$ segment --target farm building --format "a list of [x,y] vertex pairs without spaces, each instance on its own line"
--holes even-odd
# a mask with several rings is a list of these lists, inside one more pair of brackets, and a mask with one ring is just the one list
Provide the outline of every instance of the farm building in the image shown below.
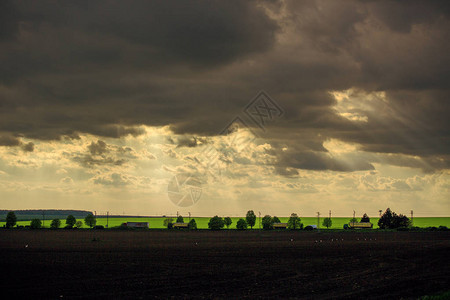
[[369,222],[351,222],[348,224],[348,228],[352,229],[365,228],[373,228],[373,224]]
[[125,223],[127,227],[134,228],[149,228],[149,223],[147,222],[128,222],[126,223]]
[[179,229],[184,228],[188,228],[189,226],[189,224],[188,223],[184,223],[176,222],[178,223],[173,223],[173,228],[181,228]]
[[286,223],[273,223],[273,228],[276,229],[286,229],[288,226],[288,224]]

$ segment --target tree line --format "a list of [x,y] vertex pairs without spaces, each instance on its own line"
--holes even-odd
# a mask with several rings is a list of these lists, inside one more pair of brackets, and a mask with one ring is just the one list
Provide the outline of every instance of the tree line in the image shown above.
[[[81,221],[77,221],[73,215],[68,215],[65,221],[66,224],[64,228],[66,229],[79,228],[83,225]],[[17,223],[17,219],[16,215],[13,211],[9,211],[6,217],[6,221],[5,228],[13,228]],[[96,225],[96,218],[92,213],[88,213],[84,219],[84,223],[91,228]],[[33,229],[37,229],[42,228],[42,223],[41,219],[35,218],[30,221],[29,228]],[[50,228],[53,229],[57,229],[61,227],[61,219],[56,218],[51,221]]]
[[[389,229],[406,228],[411,227],[411,220],[404,215],[395,213],[388,207],[378,221],[378,225],[380,229]],[[245,218],[240,218],[236,223],[236,229],[241,230],[245,230],[249,227],[254,228],[257,218],[253,210],[249,210],[246,214]],[[209,220],[208,224],[208,228],[212,230],[219,230],[225,227],[229,228],[233,222],[230,217],[223,218],[216,215]],[[281,223],[279,218],[276,216],[265,215],[261,220],[262,230],[269,230],[274,229],[274,224]],[[286,227],[292,230],[303,229],[303,225],[300,218],[296,213],[292,213],[288,220]],[[68,215],[65,221],[65,229],[79,228],[83,225],[81,221],[77,221],[73,215]],[[14,212],[11,211],[7,213],[5,228],[13,228],[17,223],[17,218]],[[84,219],[84,224],[91,228],[95,227],[97,221],[95,217],[92,213],[88,213]],[[42,228],[42,221],[37,218],[31,220],[29,228],[34,229]],[[174,222],[173,218],[166,218],[162,224],[169,229],[174,228]],[[56,229],[61,227],[61,219],[53,219],[49,228]],[[191,219],[187,225],[187,228],[193,230],[197,229],[197,225],[195,219]],[[324,227],[328,228],[332,226],[332,222],[331,218],[324,218],[322,224]],[[370,217],[365,213],[359,222],[370,222]],[[184,217],[178,216],[175,223],[184,223]],[[349,222],[358,222],[357,218],[352,218]]]
[[[379,229],[389,229],[406,228],[411,226],[411,220],[404,215],[400,214],[398,215],[387,208],[384,214],[380,218],[378,222]],[[223,218],[216,215],[209,220],[208,224],[208,228],[212,230],[218,230],[222,229],[226,226],[228,230],[232,223],[232,219],[228,217]],[[236,229],[241,230],[247,229],[248,227],[253,228],[255,225],[257,218],[253,210],[249,210],[247,213],[245,218],[240,218],[236,223]],[[270,230],[274,229],[274,224],[281,223],[279,218],[276,216],[265,215],[261,220],[262,230]],[[296,213],[292,213],[288,220],[286,227],[291,230],[304,229],[304,226],[300,218]],[[325,218],[323,218],[322,225],[328,229],[332,226],[332,220],[329,216]],[[171,229],[173,228],[173,218],[166,218],[163,223],[164,227]],[[189,229],[197,229],[195,219],[191,219],[188,226]],[[370,218],[365,212],[360,221],[361,223],[370,222]],[[184,223],[184,220],[182,216],[178,216],[176,220],[177,223]],[[350,218],[349,223],[358,222],[357,218]],[[306,226],[305,229],[308,230],[313,229],[313,226]]]

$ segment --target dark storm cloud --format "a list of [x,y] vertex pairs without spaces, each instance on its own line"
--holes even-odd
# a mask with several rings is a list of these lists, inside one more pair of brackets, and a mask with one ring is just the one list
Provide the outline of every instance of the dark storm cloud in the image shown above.
[[1,136],[0,137],[0,146],[17,146],[21,145],[21,142],[19,138],[13,136],[7,135],[3,135]]
[[[296,169],[351,171],[372,169],[371,160],[343,162],[331,157],[323,146],[323,142],[332,138],[358,144],[367,152],[416,155],[430,160],[432,168],[438,169],[448,165],[450,132],[448,99],[450,82],[449,6],[446,1],[195,1],[186,2],[166,1],[106,1],[24,1],[2,2],[0,13],[0,130],[4,135],[38,139],[76,138],[81,133],[117,138],[127,135],[138,135],[144,132],[138,125],[162,126],[168,124],[175,133],[187,135],[173,143],[191,148],[199,143],[190,137],[217,134],[235,117],[242,114],[244,108],[260,89],[266,90],[285,110],[283,117],[267,125],[263,136],[276,149],[289,148],[284,152],[277,152],[279,174],[294,176]],[[385,91],[388,110],[379,105],[366,112],[367,122],[355,123],[338,114],[335,109],[336,101],[328,92],[352,88],[366,92]],[[87,166],[101,164],[91,153],[78,159]]]
[[[151,67],[160,69],[175,64],[180,64],[202,68],[217,66],[237,59],[252,53],[262,52],[270,48],[273,43],[277,25],[255,6],[253,1],[205,1],[199,0],[186,2],[178,1],[120,1],[105,0],[101,1],[44,1],[37,3],[33,1],[14,2],[15,6],[9,10],[15,9],[21,11],[16,17],[12,12],[8,24],[21,23],[23,34],[16,39],[24,45],[6,45],[5,51],[14,61],[3,68],[20,67],[12,74],[19,78],[25,73],[53,71],[57,72],[78,71],[84,67],[106,67],[112,64],[119,65],[123,68],[130,66],[138,69]],[[44,47],[26,48],[42,42],[42,38],[46,39]],[[25,60],[18,65],[13,62],[19,59]]]
[[32,142],[25,143],[19,138],[14,136],[8,135],[0,135],[0,146],[8,146],[13,147],[20,146],[24,152],[33,152],[34,150],[34,143]]
[[[101,136],[118,137],[129,134],[137,135],[143,132],[133,127],[137,124],[162,125],[171,124],[196,110],[196,106],[204,106],[206,85],[195,83],[195,77],[201,76],[203,70],[217,68],[255,53],[267,51],[274,44],[277,25],[252,1],[192,1],[188,2],[166,1],[80,1],[75,2],[55,1],[15,1],[5,4],[8,25],[3,35],[9,39],[2,43],[0,53],[0,80],[7,88],[0,92],[2,112],[0,130],[19,133],[31,138],[44,139],[56,139],[63,135],[72,136],[79,132],[86,132]],[[187,82],[188,77],[193,77],[194,84]],[[16,34],[14,30],[20,23],[20,31]]]
[[18,12],[14,5],[11,1],[6,0],[0,2],[0,41],[9,40],[15,38],[18,31]]
[[350,161],[346,161],[334,158],[325,152],[301,151],[295,150],[279,151],[276,152],[277,162],[275,171],[282,175],[287,175],[282,172],[288,172],[288,175],[293,175],[292,171],[289,172],[289,168],[293,168],[311,170],[330,170],[344,172],[367,170],[372,170],[374,169],[373,165],[367,162],[366,160],[355,157]]

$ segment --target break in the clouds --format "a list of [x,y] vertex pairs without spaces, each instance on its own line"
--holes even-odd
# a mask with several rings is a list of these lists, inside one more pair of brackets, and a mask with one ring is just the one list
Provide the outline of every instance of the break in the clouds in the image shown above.
[[[151,210],[169,211],[172,207],[163,187],[177,171],[202,173],[194,158],[211,145],[219,150],[224,179],[213,196],[205,191],[203,204],[195,204],[199,213],[218,213],[228,198],[231,212],[258,206],[286,213],[313,198],[325,199],[309,213],[321,208],[367,206],[395,206],[398,200],[402,208],[427,206],[426,211],[448,212],[450,145],[450,81],[450,5],[445,1],[105,1],[1,1],[0,6],[0,176],[3,196],[12,207],[15,197],[22,199],[21,207],[80,207],[81,203],[71,202],[77,193],[86,193],[86,206],[105,207],[110,204],[120,211],[125,205]],[[265,90],[283,110],[284,115],[260,128],[248,118],[246,123],[258,137],[244,148],[231,149],[220,134],[235,116],[245,117],[244,108],[260,90]],[[121,203],[117,197],[126,197],[132,204]],[[425,197],[431,189],[436,200]]]

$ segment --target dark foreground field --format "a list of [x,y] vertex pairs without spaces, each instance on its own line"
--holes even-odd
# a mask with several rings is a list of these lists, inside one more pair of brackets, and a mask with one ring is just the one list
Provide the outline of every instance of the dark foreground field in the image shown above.
[[126,232],[112,231],[38,231],[0,230],[0,291],[2,299],[45,298],[116,298],[142,299],[151,298],[312,298],[318,299],[337,298],[381,298],[386,299],[417,298],[423,295],[430,295],[450,289],[450,234],[446,232],[341,232],[332,233],[302,232],[250,232],[228,231],[173,232],[163,231]]

